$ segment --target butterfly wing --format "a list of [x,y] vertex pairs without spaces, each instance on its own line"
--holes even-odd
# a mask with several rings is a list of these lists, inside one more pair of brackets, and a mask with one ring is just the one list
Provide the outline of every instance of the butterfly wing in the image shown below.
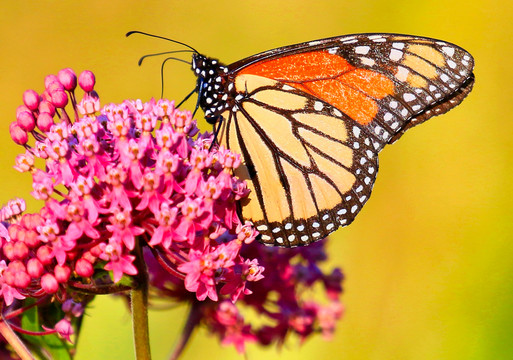
[[312,96],[283,84],[270,81],[264,86],[261,79],[250,76],[244,78],[245,85],[251,87],[255,80],[259,85],[243,103],[236,113],[226,111],[220,143],[242,155],[242,164],[234,174],[247,181],[251,194],[243,201],[242,214],[244,218],[253,222],[262,235],[262,241],[282,246],[304,245],[322,238],[340,226],[349,224],[369,197],[378,167],[377,154],[372,145],[372,140],[364,134],[364,128],[358,124],[351,124],[348,117],[333,106],[325,104],[322,110],[314,108],[319,101]]
[[221,143],[243,155],[243,165],[235,174],[247,181],[252,191],[242,209],[243,217],[255,223],[264,243],[285,246],[304,245],[324,237],[340,226],[350,224],[370,195],[378,167],[377,153],[388,143],[395,141],[408,129],[459,104],[470,91],[473,84],[473,59],[466,51],[452,44],[432,39],[392,34],[362,34],[327,39],[289,46],[265,52],[234,63],[228,67],[228,76],[235,88],[234,106],[221,114],[225,120],[220,135]]

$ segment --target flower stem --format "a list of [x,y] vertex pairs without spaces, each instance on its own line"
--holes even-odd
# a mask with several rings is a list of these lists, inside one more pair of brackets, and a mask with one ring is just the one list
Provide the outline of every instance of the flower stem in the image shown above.
[[136,244],[134,249],[136,257],[135,264],[138,270],[138,274],[137,283],[134,289],[131,290],[131,300],[133,331],[136,359],[139,360],[151,360],[151,354],[149,340],[148,311],[148,276],[146,267],[142,255],[142,250],[137,239]]
[[0,321],[0,333],[12,347],[15,351],[18,356],[23,360],[33,360],[35,359],[19,337],[15,333],[6,321],[5,321],[3,317]]
[[185,348],[191,336],[193,331],[199,323],[201,319],[200,303],[196,301],[193,301],[190,311],[183,330],[174,348],[169,360],[177,360]]

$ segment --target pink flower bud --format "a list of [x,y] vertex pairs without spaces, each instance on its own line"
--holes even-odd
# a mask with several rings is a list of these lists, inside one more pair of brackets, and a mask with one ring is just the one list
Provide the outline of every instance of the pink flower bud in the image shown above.
[[51,127],[54,123],[53,118],[50,114],[46,112],[43,112],[38,115],[37,120],[37,126],[41,131],[48,132],[51,128]]
[[59,283],[63,283],[67,282],[69,278],[71,273],[71,269],[67,266],[56,265],[54,269],[55,277],[55,278]]
[[22,218],[20,222],[20,225],[30,230],[36,230],[38,226],[41,226],[44,222],[44,221],[43,217],[39,214],[25,214]]
[[95,78],[94,74],[90,71],[86,70],[81,73],[78,80],[80,86],[85,92],[89,92],[93,90],[94,88],[95,82]]
[[73,91],[76,87],[77,83],[77,79],[76,75],[72,69],[68,68],[59,71],[58,76],[58,78],[60,82],[64,87],[67,91]]
[[41,277],[44,272],[44,268],[40,261],[39,260],[35,258],[31,258],[27,263],[27,271],[29,275],[33,278],[37,278]]
[[24,230],[20,225],[16,224],[11,224],[8,229],[9,235],[11,239],[19,239],[19,235],[18,235],[20,231],[24,231]]
[[68,101],[68,96],[64,90],[62,89],[55,89],[57,90],[53,90],[49,91],[51,102],[55,107],[59,108],[63,108],[67,105]]
[[55,108],[49,101],[45,100],[43,100],[39,105],[39,112],[42,113],[47,113],[51,116],[53,117],[55,114]]
[[36,91],[32,90],[26,90],[23,95],[23,101],[27,108],[33,111],[37,110],[41,99],[39,95]]
[[90,262],[83,258],[79,258],[81,259],[78,259],[75,266],[75,270],[78,275],[84,277],[89,277],[93,275],[94,274],[94,270],[92,265],[91,262]]
[[25,237],[24,241],[26,245],[30,248],[34,248],[40,244],[40,241],[38,237],[38,233],[36,231],[32,230],[27,230],[25,233]]
[[14,274],[14,285],[19,288],[23,289],[28,287],[31,281],[31,279],[29,275],[24,271],[19,271],[15,273]]
[[32,131],[34,129],[35,125],[35,121],[34,117],[32,113],[26,106],[22,105],[18,107],[16,116],[17,120],[17,124],[24,130],[28,132]]
[[45,83],[45,88],[49,88],[51,85],[55,83],[61,85],[62,87],[62,84],[60,84],[59,79],[54,75],[52,74],[45,77],[44,85]]
[[91,263],[94,263],[97,259],[97,257],[93,255],[90,251],[86,251],[82,256],[82,258],[86,260]]
[[71,342],[70,336],[73,335],[74,331],[72,326],[69,320],[65,319],[63,319],[56,323],[54,329],[59,335],[60,336],[70,342]]
[[18,122],[12,122],[9,127],[9,129],[10,135],[14,142],[19,145],[23,145],[27,143],[28,139],[28,135],[26,131],[21,128],[17,123]]
[[8,268],[9,270],[15,272],[13,273],[20,271],[26,271],[26,268],[22,261],[16,260],[15,260],[10,263],[9,262]]
[[15,243],[14,246],[13,253],[14,251],[14,257],[21,260],[25,259],[28,255],[29,254],[29,250],[27,246],[24,242],[19,241]]
[[14,246],[13,242],[6,242],[2,249],[3,251],[3,252],[7,259],[11,260],[15,259],[14,250]]
[[52,249],[48,246],[46,245],[42,245],[37,251],[37,257],[41,262],[43,265],[47,265],[51,263],[53,259]]
[[14,276],[12,272],[10,271],[5,271],[2,276],[3,279],[6,284],[10,286],[14,286]]
[[102,244],[99,244],[90,249],[91,254],[96,257],[99,257],[103,252],[103,251],[100,245]]
[[45,273],[41,278],[41,286],[44,291],[49,294],[53,294],[57,292],[59,286],[57,281],[53,275],[49,273]]

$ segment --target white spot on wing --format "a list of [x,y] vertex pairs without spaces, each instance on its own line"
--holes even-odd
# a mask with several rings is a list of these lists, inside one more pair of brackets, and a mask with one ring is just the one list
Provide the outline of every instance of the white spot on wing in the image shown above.
[[365,57],[360,57],[360,59],[362,63],[363,64],[369,66],[373,66],[375,65],[375,61],[373,59]]
[[454,48],[445,46],[443,48],[442,46],[442,51],[447,55],[451,57],[453,56],[455,51]]
[[369,52],[370,48],[369,46],[359,46],[355,47],[355,53],[363,55],[365,55]]
[[412,101],[416,99],[415,95],[414,95],[410,93],[405,93],[403,96],[404,100],[408,102]]
[[324,107],[323,103],[318,101],[317,100],[314,104],[314,109],[317,111],[322,111],[322,110]]
[[407,80],[407,78],[409,71],[407,68],[400,66],[398,66],[395,76],[398,80],[403,81],[403,82]]
[[395,61],[399,61],[402,57],[403,56],[403,52],[399,50],[395,49],[391,49],[390,54],[389,56],[391,60]]

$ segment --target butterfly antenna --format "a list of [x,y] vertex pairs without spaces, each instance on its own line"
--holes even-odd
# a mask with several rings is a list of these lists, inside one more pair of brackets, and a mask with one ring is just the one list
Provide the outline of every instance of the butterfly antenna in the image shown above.
[[161,98],[163,98],[164,86],[164,67],[167,61],[170,60],[174,60],[185,63],[186,64],[191,65],[191,63],[185,60],[173,57],[169,57],[163,60],[161,67]]
[[193,52],[198,54],[199,52],[195,49],[189,45],[185,44],[186,43],[181,42],[171,39],[157,35],[152,34],[140,31],[130,31],[126,33],[126,37],[130,36],[134,34],[139,34],[147,36],[161,39],[165,40],[178,44],[182,45],[192,50]]
[[170,51],[157,53],[149,54],[143,56],[139,59],[138,64],[140,67],[143,61],[143,60],[149,57],[159,56],[161,55],[177,53],[192,52],[192,50],[178,50],[174,51]]

